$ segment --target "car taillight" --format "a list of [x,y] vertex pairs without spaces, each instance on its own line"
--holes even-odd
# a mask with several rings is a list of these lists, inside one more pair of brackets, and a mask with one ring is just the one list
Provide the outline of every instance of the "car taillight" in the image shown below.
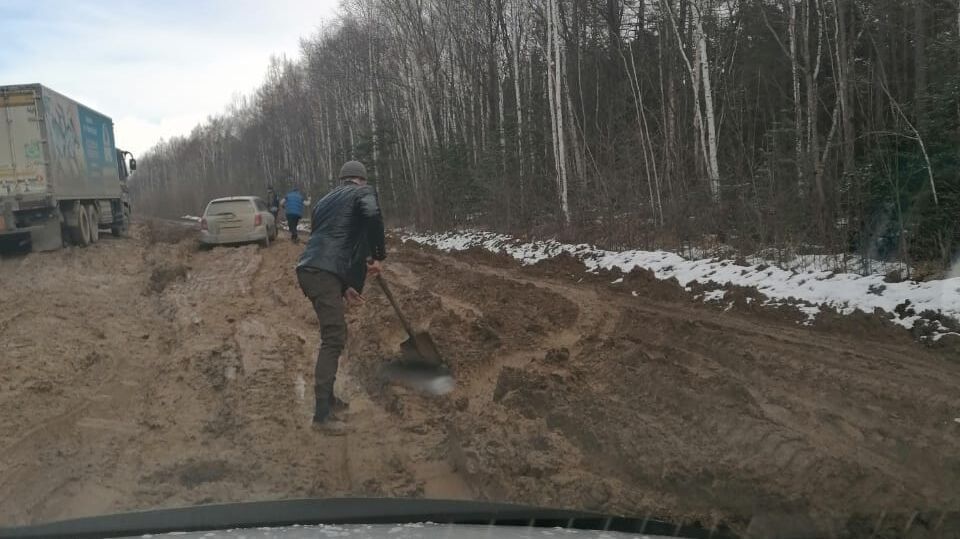
[[255,226],[259,226],[262,225],[262,215],[258,213],[258,214],[255,215],[254,224]]
[[200,222],[200,229],[203,230],[208,230],[208,224],[206,218],[202,218]]

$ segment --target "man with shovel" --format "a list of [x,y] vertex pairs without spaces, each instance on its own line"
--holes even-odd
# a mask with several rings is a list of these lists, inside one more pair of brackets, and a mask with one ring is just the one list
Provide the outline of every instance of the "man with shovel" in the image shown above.
[[377,276],[381,271],[381,262],[386,258],[384,224],[376,192],[367,182],[366,169],[361,162],[349,161],[342,166],[339,177],[342,183],[316,203],[311,214],[311,234],[296,269],[299,284],[304,294],[310,299],[319,320],[322,341],[315,367],[315,409],[313,421],[316,426],[330,422],[335,407],[341,403],[334,397],[334,384],[338,367],[338,360],[346,341],[347,327],[344,315],[345,302],[355,303],[363,301],[361,294],[366,276]]

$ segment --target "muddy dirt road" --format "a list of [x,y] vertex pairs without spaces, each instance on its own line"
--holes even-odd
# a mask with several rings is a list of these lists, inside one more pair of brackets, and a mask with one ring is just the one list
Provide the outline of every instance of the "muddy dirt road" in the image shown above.
[[458,375],[459,388],[446,397],[426,397],[380,382],[378,366],[396,352],[404,333],[378,288],[368,287],[366,305],[350,311],[350,339],[337,384],[338,395],[350,403],[345,432],[335,436],[312,429],[312,365],[320,339],[312,310],[297,288],[292,268],[301,248],[282,240],[265,250],[254,246],[198,251],[176,226],[155,223],[137,227],[131,240],[106,239],[90,248],[0,258],[0,524],[8,525],[119,511],[215,502],[358,495],[485,499],[668,517],[747,522],[752,515],[796,511],[833,516],[957,508],[960,498],[960,363],[953,353],[916,344],[906,333],[847,318],[805,329],[773,310],[722,311],[692,301],[679,287],[634,271],[616,286],[606,277],[585,276],[573,261],[552,261],[526,269],[490,254],[447,255],[392,243],[387,274],[409,316],[431,331]]

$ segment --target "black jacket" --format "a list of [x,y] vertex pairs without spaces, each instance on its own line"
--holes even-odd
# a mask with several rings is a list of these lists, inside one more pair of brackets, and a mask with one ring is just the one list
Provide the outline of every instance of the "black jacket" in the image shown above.
[[351,182],[346,182],[327,194],[314,205],[311,217],[311,235],[296,267],[330,272],[338,276],[343,283],[344,290],[349,286],[361,292],[366,276],[366,257],[382,260],[386,258],[383,220],[376,192],[371,186],[361,186]]

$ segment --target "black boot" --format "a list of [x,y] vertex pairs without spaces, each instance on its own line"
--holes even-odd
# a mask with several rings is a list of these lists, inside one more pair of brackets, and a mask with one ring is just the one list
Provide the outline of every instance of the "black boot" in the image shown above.
[[319,390],[315,389],[315,406],[314,423],[322,423],[329,420],[334,415],[340,412],[345,412],[348,408],[349,404],[336,397],[331,390],[327,395],[321,395]]
[[332,412],[331,401],[332,395],[317,395],[315,398],[315,411],[313,421],[316,424],[321,424],[328,420]]

